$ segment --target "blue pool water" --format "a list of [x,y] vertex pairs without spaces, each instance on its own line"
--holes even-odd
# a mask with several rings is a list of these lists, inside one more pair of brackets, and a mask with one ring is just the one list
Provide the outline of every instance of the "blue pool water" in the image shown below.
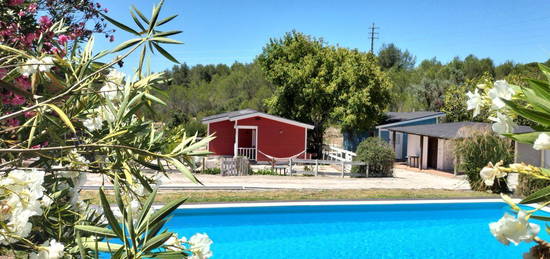
[[[368,205],[291,206],[275,207],[180,209],[176,211],[173,219],[167,224],[167,228],[189,238],[194,233],[207,233],[214,242],[211,248],[216,258],[393,258],[520,258],[534,243],[527,244],[504,246],[494,239],[489,230],[488,224],[499,219],[508,209],[506,203],[471,203]],[[548,236],[543,232],[542,237]]]

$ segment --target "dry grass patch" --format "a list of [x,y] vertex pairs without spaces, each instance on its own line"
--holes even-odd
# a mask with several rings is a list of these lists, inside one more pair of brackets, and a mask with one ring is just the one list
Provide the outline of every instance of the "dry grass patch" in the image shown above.
[[[201,190],[163,191],[158,194],[156,198],[156,203],[165,203],[180,197],[188,197],[187,203],[220,202],[270,201],[289,201],[312,200],[354,200],[377,199],[422,199],[463,198],[497,198],[497,195],[483,192],[447,190],[425,189],[416,190],[404,189],[380,189],[358,190],[302,190],[287,189],[283,190],[243,190],[233,191]],[[91,199],[93,203],[98,204],[98,198],[97,191],[89,190],[80,192],[83,199]],[[109,200],[114,200],[112,192],[107,192]]]

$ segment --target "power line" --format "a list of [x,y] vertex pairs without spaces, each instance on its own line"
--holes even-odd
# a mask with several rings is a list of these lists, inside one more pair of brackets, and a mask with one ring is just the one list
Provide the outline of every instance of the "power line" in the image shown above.
[[375,27],[375,23],[372,23],[372,26],[368,29],[370,29],[370,34],[369,38],[371,41],[371,45],[370,52],[373,53],[374,53],[374,40],[379,38],[377,37],[379,33],[374,31],[380,28],[376,26]]

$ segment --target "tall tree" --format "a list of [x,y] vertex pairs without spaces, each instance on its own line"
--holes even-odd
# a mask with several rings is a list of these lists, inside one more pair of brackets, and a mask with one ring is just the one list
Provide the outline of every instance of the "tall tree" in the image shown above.
[[390,43],[391,44],[384,44],[381,48],[378,54],[379,64],[383,70],[388,70],[392,68],[399,70],[406,70],[413,69],[416,62],[416,57],[410,54],[408,50],[403,51],[394,44]]
[[335,122],[340,124],[344,130],[363,130],[372,127],[381,116],[388,103],[390,96],[391,83],[385,74],[381,71],[376,59],[373,55],[353,50],[328,46],[323,40],[314,38],[295,31],[287,33],[280,39],[271,39],[259,56],[258,60],[268,80],[276,86],[275,94],[266,101],[272,113],[300,121],[313,124],[315,128],[310,136],[311,151],[316,154],[320,154],[322,147],[324,130],[330,122]]
[[395,111],[399,111],[406,110],[406,107],[414,106],[415,99],[410,90],[410,86],[414,83],[415,76],[414,69],[416,58],[407,50],[403,51],[394,44],[390,44],[384,44],[378,53],[378,62],[383,70],[386,72],[395,86],[392,92],[393,96],[390,105],[390,110]]

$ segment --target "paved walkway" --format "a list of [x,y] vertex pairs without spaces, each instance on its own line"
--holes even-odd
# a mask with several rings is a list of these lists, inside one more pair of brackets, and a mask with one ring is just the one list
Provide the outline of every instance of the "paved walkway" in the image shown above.
[[[175,189],[199,188],[214,189],[280,189],[437,189],[460,190],[470,190],[469,185],[464,176],[444,176],[421,172],[416,172],[399,168],[395,168],[393,178],[343,178],[335,176],[321,176],[315,177],[293,176],[263,176],[259,175],[247,176],[228,176],[224,177],[217,175],[197,175],[197,178],[205,185],[202,186],[194,184],[180,174],[176,173],[171,173],[169,179],[163,179],[163,183],[162,188]],[[97,175],[89,175],[85,186],[90,187],[100,185],[102,181],[101,176]]]

